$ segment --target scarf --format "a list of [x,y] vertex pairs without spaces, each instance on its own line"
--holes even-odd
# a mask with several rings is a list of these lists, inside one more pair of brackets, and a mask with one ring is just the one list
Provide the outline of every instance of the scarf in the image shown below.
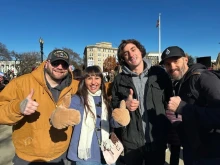
[[[78,157],[81,159],[87,160],[87,159],[91,158],[91,146],[93,134],[96,128],[95,129],[96,117],[96,108],[93,96],[101,96],[102,105],[101,122],[101,139],[100,139],[102,144],[109,139],[109,125],[108,112],[105,104],[103,100],[103,95],[102,97],[101,94],[101,90],[99,90],[94,94],[92,94],[89,90],[88,93],[88,104],[95,117],[94,119],[93,115],[88,111],[87,107],[84,107],[84,113],[82,122],[82,126],[80,136],[78,148]],[[87,117],[86,116],[86,112],[88,112]],[[98,141],[98,136],[97,139]]]

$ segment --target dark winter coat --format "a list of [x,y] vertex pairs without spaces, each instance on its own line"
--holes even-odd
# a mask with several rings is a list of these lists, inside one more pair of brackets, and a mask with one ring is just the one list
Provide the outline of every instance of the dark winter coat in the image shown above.
[[[181,97],[181,102],[177,110],[177,113],[182,114],[183,124],[184,131],[186,136],[185,137],[189,142],[192,149],[193,153],[195,159],[200,158],[220,158],[220,131],[217,130],[220,129],[220,79],[215,75],[208,70],[204,70],[203,72],[198,72],[198,69],[207,69],[202,64],[196,64],[191,66],[185,75],[180,82],[177,90],[177,95]],[[194,90],[198,91],[199,96],[195,96]]]
[[[153,150],[157,148],[161,148],[165,149],[167,141],[167,134],[169,129],[171,125],[170,121],[166,118],[165,112],[166,106],[172,92],[172,86],[171,81],[164,69],[159,66],[154,66],[149,69],[147,76],[148,76],[147,84],[146,82],[145,87],[145,97],[146,103],[143,116],[138,109],[134,111],[130,112],[130,116],[131,120],[129,124],[125,127],[117,128],[116,132],[121,140],[125,148],[125,152],[128,150],[140,148],[144,146],[146,141],[145,138],[149,136],[151,141],[150,144],[148,142],[147,146],[151,146],[150,148]],[[115,78],[112,89],[112,104],[113,108],[118,108],[121,100],[126,100],[128,96],[131,88],[134,91],[133,98],[137,100],[137,92],[133,83],[132,78],[129,74],[119,73]],[[142,124],[142,120],[148,122],[149,128],[148,132],[144,133]]]

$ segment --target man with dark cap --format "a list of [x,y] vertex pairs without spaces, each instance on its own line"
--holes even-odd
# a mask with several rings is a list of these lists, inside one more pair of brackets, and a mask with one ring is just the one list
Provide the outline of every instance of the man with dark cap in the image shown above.
[[170,98],[167,109],[182,115],[182,130],[179,132],[182,132],[181,138],[184,151],[184,161],[185,165],[192,165],[196,164],[201,165],[214,165],[220,164],[220,119],[220,87],[219,89],[220,80],[217,76],[210,71],[206,69],[206,67],[200,64],[194,64],[189,68],[187,64],[188,63],[188,59],[184,52],[180,47],[176,46],[170,46],[164,50],[161,57],[162,61],[159,63],[165,66],[167,72],[171,77],[171,78],[177,82],[175,89],[176,96]]
[[[78,111],[68,109],[70,102],[71,94],[73,94],[77,91],[78,81],[72,79],[72,72],[69,71],[69,54],[63,50],[57,48],[50,53],[47,60],[42,63],[39,67],[30,73],[12,80],[4,89],[0,94],[0,124],[4,124],[13,125],[13,130],[12,137],[15,148],[15,156],[13,160],[14,165],[29,165],[33,164],[40,165],[46,164],[61,165],[65,165],[66,154],[69,144],[72,131],[72,125],[79,123],[80,119],[80,115]],[[70,114],[64,119],[66,126],[70,125],[70,127],[63,129],[57,129],[51,126],[50,121],[50,117],[53,112],[61,109],[65,109],[64,113]]]

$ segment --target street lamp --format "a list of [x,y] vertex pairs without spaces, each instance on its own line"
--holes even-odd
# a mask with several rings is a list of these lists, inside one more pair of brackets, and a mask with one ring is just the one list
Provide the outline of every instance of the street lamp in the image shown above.
[[40,46],[41,58],[41,62],[43,62],[43,53],[44,55],[43,51],[43,47],[44,41],[41,37],[39,40]]

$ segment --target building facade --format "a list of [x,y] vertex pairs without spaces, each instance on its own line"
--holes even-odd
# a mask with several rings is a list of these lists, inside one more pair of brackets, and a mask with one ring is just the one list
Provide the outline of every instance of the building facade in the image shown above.
[[154,65],[159,65],[159,63],[161,60],[161,54],[160,54],[157,52],[148,52],[145,57],[146,58],[151,60],[153,66]]
[[111,56],[116,58],[117,60],[117,48],[113,48],[112,45],[112,43],[108,42],[99,42],[101,43],[97,43],[94,45],[87,45],[84,50],[84,63],[85,67],[91,66],[94,65],[98,65],[103,71],[103,64],[106,58]]

